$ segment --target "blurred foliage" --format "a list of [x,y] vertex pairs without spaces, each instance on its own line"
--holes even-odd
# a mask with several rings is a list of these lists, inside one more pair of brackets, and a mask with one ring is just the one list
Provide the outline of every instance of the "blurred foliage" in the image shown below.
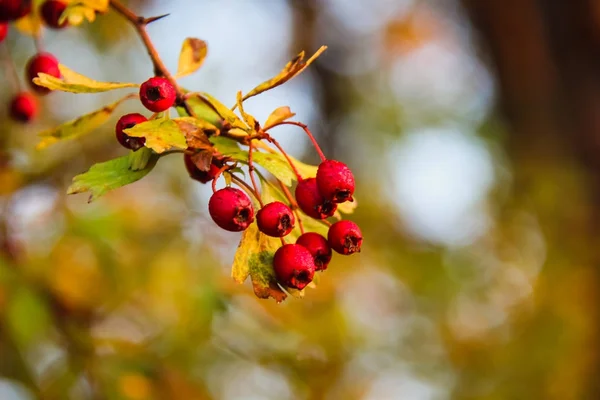
[[[268,64],[263,80],[277,73],[283,60],[305,47],[310,54],[323,42],[330,48],[303,76],[301,93],[285,101],[318,134],[327,154],[347,162],[358,173],[356,221],[362,226],[366,241],[361,255],[334,259],[316,288],[280,304],[255,298],[249,281],[242,286],[232,280],[229,269],[240,235],[219,231],[206,214],[207,190],[188,178],[179,156],[168,157],[143,180],[110,193],[90,205],[86,195],[65,196],[72,177],[87,170],[91,164],[125,155],[114,140],[111,124],[92,135],[36,151],[36,133],[119,99],[103,92],[91,101],[59,94],[42,100],[43,118],[27,128],[10,122],[2,110],[0,169],[0,398],[89,399],[593,399],[599,397],[598,317],[600,218],[600,169],[596,161],[599,68],[593,68],[598,47],[598,8],[590,2],[556,2],[551,8],[534,1],[356,1],[250,2],[254,12],[275,24],[290,13],[288,31],[270,31],[271,25],[247,27],[245,2],[135,1],[128,4],[144,13],[171,13],[170,17],[153,25],[152,37],[174,37],[159,45],[159,51],[177,47],[188,34],[208,39],[209,52],[201,82],[203,92],[237,77],[218,75],[240,64],[239,75],[252,73],[232,50],[246,36],[257,42],[251,53],[270,54],[255,65]],[[48,33],[46,44],[76,70],[105,81],[140,82],[152,71],[134,31],[111,12],[66,33]],[[31,40],[12,31],[8,45],[18,66],[35,50]],[[226,55],[211,66],[209,30],[231,39]],[[261,48],[261,28],[269,36],[292,35],[279,49]],[[0,100],[5,105],[15,87],[14,77],[2,73]],[[477,187],[480,195],[459,213],[452,214],[458,201]],[[160,29],[170,18],[187,31]],[[478,184],[488,162],[492,166],[488,184]],[[409,146],[431,136],[424,153]],[[314,115],[302,110],[302,96],[308,96]],[[458,135],[441,130],[427,136],[426,130],[450,126]],[[195,24],[183,19],[196,11]],[[262,96],[248,103],[259,108]],[[592,9],[575,14],[586,3]]]

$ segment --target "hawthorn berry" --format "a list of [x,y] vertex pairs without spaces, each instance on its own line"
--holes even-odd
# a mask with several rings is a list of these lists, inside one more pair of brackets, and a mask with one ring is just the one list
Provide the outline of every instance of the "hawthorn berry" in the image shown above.
[[291,232],[295,223],[295,219],[292,210],[282,202],[276,201],[266,205],[259,210],[256,215],[258,227],[260,231],[269,236],[276,237],[281,237],[285,236]]
[[26,67],[26,76],[31,88],[39,94],[45,95],[51,91],[47,88],[33,84],[33,79],[38,76],[39,73],[45,73],[57,78],[60,78],[61,74],[58,66],[59,62],[51,53],[38,53],[29,60]]
[[330,201],[327,201],[321,194],[317,186],[316,178],[310,178],[300,181],[298,184],[295,191],[295,195],[298,205],[303,212],[309,216],[316,219],[325,219],[333,215],[337,209],[337,205]]
[[37,100],[33,94],[26,92],[22,92],[13,97],[10,106],[10,114],[13,119],[17,121],[24,122],[29,122],[36,116],[37,112]]
[[315,269],[315,265],[311,253],[305,248],[297,244],[285,244],[276,251],[273,261],[273,265],[276,278],[282,285],[300,290],[306,287],[313,280]]
[[155,112],[161,112],[167,110],[174,104],[176,97],[176,90],[169,80],[163,77],[154,77],[149,79],[141,85],[139,93],[142,104],[149,110]]
[[311,253],[315,264],[316,270],[319,271],[327,269],[329,263],[332,257],[332,250],[327,241],[323,236],[315,232],[308,232],[303,234],[297,239],[296,244],[303,246]]
[[339,161],[333,160],[325,160],[319,165],[316,178],[318,187],[320,192],[326,200],[332,201],[336,203],[342,203],[351,199],[355,189],[355,182],[353,174],[349,167],[345,164]]
[[6,37],[8,33],[8,23],[0,23],[0,43],[2,43]]
[[129,136],[122,131],[131,128],[140,123],[148,121],[146,117],[138,113],[131,113],[123,116],[119,119],[116,125],[115,132],[116,130],[116,137],[119,143],[124,147],[135,151],[144,146],[146,139],[143,137],[135,137]]
[[237,232],[245,230],[254,220],[254,211],[250,200],[244,192],[236,188],[226,187],[215,192],[211,197],[208,205],[209,213],[216,224],[223,229],[228,231]]
[[68,21],[66,20],[61,23],[59,23],[62,14],[67,7],[67,3],[63,1],[57,0],[48,0],[44,2],[40,8],[40,13],[43,20],[46,25],[51,28],[56,29],[62,29],[68,25]]
[[341,254],[345,255],[349,255],[360,251],[363,240],[361,231],[357,224],[348,220],[341,220],[331,225],[328,232],[328,242],[332,249]]
[[31,11],[32,0],[0,0],[0,21],[6,22],[7,21],[12,21],[20,18],[26,15]]
[[189,175],[192,179],[196,180],[202,183],[207,183],[211,181],[216,178],[220,171],[221,167],[220,162],[213,158],[210,167],[208,171],[203,171],[198,168],[194,162],[191,155],[186,153],[184,156],[184,163]]

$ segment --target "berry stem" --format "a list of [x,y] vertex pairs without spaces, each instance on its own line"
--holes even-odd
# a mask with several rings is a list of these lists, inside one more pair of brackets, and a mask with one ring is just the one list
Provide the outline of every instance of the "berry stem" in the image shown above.
[[261,209],[264,205],[260,196],[260,194],[257,183],[256,182],[254,171],[255,171],[253,161],[252,154],[253,156],[254,145],[252,140],[251,139],[248,145],[249,146],[248,155],[248,162],[249,174],[254,190],[256,193],[256,197],[261,207]]
[[300,122],[292,121],[282,121],[271,126],[271,128],[282,125],[292,125],[297,126],[303,129],[309,138],[318,154],[321,160],[322,161],[328,160],[327,159],[321,149],[316,140],[311,132],[308,128],[308,126]]
[[12,85],[14,90],[18,93],[22,92],[22,88],[21,84],[14,60],[6,42],[5,42],[0,45],[2,49],[2,53],[1,58],[5,60],[6,65],[12,76]]
[[286,159],[292,170],[296,176],[299,182],[303,180],[303,179],[300,174],[295,165],[290,158],[283,148],[278,142],[278,141],[273,138],[269,135],[265,135],[265,139],[277,147],[277,148],[282,154]]
[[167,15],[151,18],[145,18],[137,15],[118,0],[110,0],[110,4],[113,9],[127,19],[134,27],[144,44],[154,67],[154,74],[157,76],[164,76],[172,84],[176,91],[177,97],[177,103],[182,105],[190,116],[195,116],[194,112],[186,101],[182,90],[161,59],[146,29],[148,24],[166,16]]

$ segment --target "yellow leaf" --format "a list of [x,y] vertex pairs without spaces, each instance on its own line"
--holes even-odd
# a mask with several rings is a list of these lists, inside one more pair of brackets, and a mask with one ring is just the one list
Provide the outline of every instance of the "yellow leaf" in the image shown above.
[[234,112],[218,100],[207,93],[201,93],[201,95],[214,109],[218,113],[220,117],[226,121],[234,128],[238,128],[244,131],[248,131],[248,127],[244,123]]
[[245,95],[242,100],[244,100],[281,85],[299,74],[303,71],[322,53],[326,50],[327,46],[321,46],[314,55],[309,58],[308,60],[304,61],[305,54],[304,50],[300,53],[292,60],[286,64],[286,65],[277,76],[262,83]]
[[92,131],[105,123],[116,108],[120,104],[124,101],[131,98],[131,96],[127,96],[118,101],[93,112],[80,117],[65,123],[55,128],[41,132],[38,136],[43,138],[36,147],[39,151],[53,144],[62,140],[69,140],[79,137]]
[[240,113],[248,126],[253,129],[257,129],[258,125],[256,121],[252,115],[246,113],[243,108],[242,92],[240,90],[237,94],[237,105],[239,108]]
[[174,148],[183,149],[187,148],[186,138],[175,120],[167,119],[168,120],[159,119],[148,121],[138,124],[131,128],[122,131],[131,137],[143,137],[146,139],[144,145],[159,154]]
[[47,74],[41,73],[32,81],[37,85],[45,87],[51,90],[56,90],[75,93],[95,93],[108,91],[117,89],[139,87],[139,85],[134,83],[101,82],[91,79],[71,70],[60,63],[59,67],[62,77],[61,79]]
[[59,24],[66,20],[67,20],[70,25],[74,26],[78,26],[86,20],[94,23],[97,13],[104,13],[108,10],[109,4],[109,0],[72,0],[60,17]]
[[296,115],[295,113],[291,112],[291,109],[287,106],[282,106],[273,111],[269,116],[266,121],[263,128],[265,131],[269,129],[275,125],[288,119]]
[[182,45],[178,64],[178,68],[176,76],[177,78],[185,76],[193,73],[201,67],[207,54],[207,44],[202,40],[195,38],[186,38]]

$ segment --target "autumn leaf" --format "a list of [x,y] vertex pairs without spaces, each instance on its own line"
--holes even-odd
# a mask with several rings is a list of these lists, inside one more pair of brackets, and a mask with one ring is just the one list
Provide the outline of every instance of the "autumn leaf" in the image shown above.
[[91,23],[95,21],[97,13],[104,13],[108,10],[109,4],[109,0],[75,0],[70,2],[60,17],[59,22],[61,24],[66,20],[70,26],[77,26],[81,24],[86,20]]
[[255,119],[252,115],[246,113],[243,108],[242,92],[240,90],[237,94],[237,105],[242,116],[247,125],[254,130],[258,129],[259,125],[258,125],[256,120]]
[[159,154],[171,149],[187,149],[187,142],[185,136],[176,120],[170,119],[157,119],[140,123],[123,131],[129,136],[136,137],[144,137],[145,141],[144,145]]
[[273,111],[269,116],[266,121],[263,128],[265,131],[269,129],[275,125],[288,119],[296,115],[295,113],[291,112],[291,109],[287,106],[282,106]]
[[117,89],[139,87],[139,84],[131,83],[105,82],[96,81],[69,69],[65,66],[59,63],[59,67],[62,78],[57,78],[51,75],[43,73],[39,73],[37,77],[32,80],[36,85],[45,87],[51,90],[55,90],[74,93],[96,93],[109,91]]
[[106,122],[117,107],[124,101],[133,97],[126,96],[118,101],[93,112],[80,117],[65,123],[55,128],[44,131],[39,134],[42,139],[36,148],[39,150],[43,149],[57,142],[64,140],[69,140],[77,138],[94,130]]
[[94,165],[85,173],[75,176],[72,183],[68,189],[66,194],[74,194],[86,192],[91,192],[89,202],[93,201],[107,192],[137,181],[141,179],[155,167],[159,155],[152,153],[143,168],[139,169],[140,164],[139,155],[132,151],[129,155]]
[[209,103],[220,116],[223,119],[229,123],[231,127],[238,128],[247,131],[248,127],[244,123],[234,112],[218,100],[207,93],[201,93],[200,95]]
[[244,100],[281,85],[303,72],[315,59],[328,48],[325,46],[321,46],[314,55],[309,58],[308,60],[304,61],[305,54],[304,50],[300,53],[283,68],[278,75],[262,83],[253,89],[242,98]]
[[202,40],[195,38],[188,38],[183,42],[179,58],[178,67],[176,77],[179,78],[191,74],[198,70],[202,65],[207,54],[207,44]]

